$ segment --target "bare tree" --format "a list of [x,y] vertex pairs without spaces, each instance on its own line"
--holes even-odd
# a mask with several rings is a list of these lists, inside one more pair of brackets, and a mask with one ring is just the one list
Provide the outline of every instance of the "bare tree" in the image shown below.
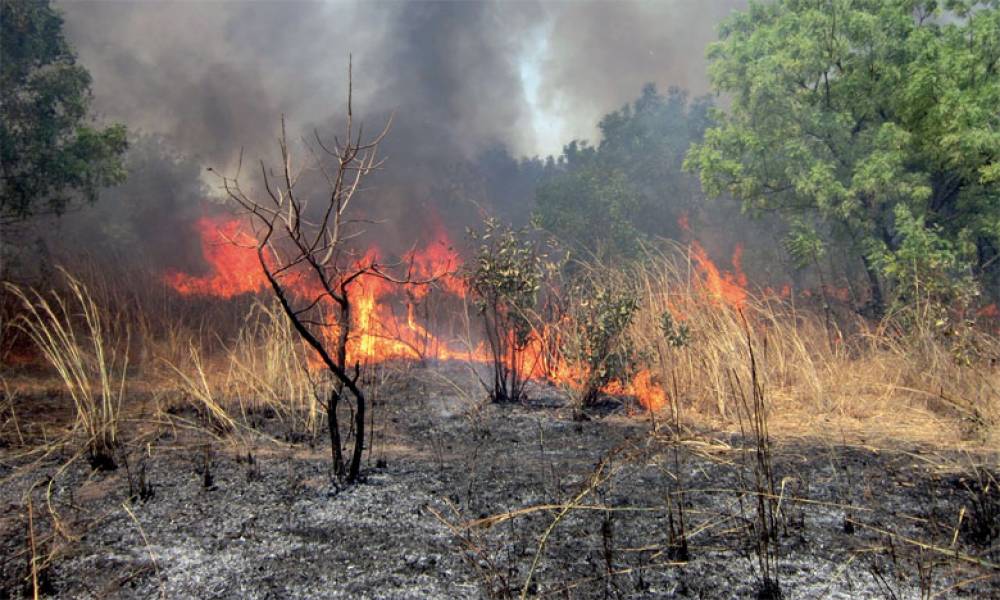
[[[254,229],[256,253],[266,279],[295,330],[316,353],[333,378],[329,396],[325,401],[334,469],[337,477],[352,482],[358,479],[365,436],[366,399],[358,383],[361,369],[359,361],[349,366],[347,353],[352,323],[352,287],[364,276],[378,277],[399,283],[429,283],[391,277],[373,257],[363,255],[353,249],[350,242],[363,233],[368,220],[349,218],[348,211],[367,177],[381,167],[383,160],[378,158],[378,147],[389,131],[391,115],[378,135],[366,140],[363,136],[363,124],[356,127],[353,121],[351,71],[349,66],[346,124],[344,138],[334,137],[333,144],[326,143],[315,132],[315,146],[307,143],[309,158],[302,167],[295,166],[287,139],[284,115],[281,119],[281,133],[278,141],[282,164],[274,171],[261,160],[259,165],[264,191],[257,198],[240,187],[240,168],[235,177],[222,177],[223,187],[230,198],[249,214]],[[337,409],[348,393],[354,401],[353,423],[354,445],[346,470]],[[300,176],[308,171],[316,171],[322,175],[326,188],[320,195],[299,189]]]

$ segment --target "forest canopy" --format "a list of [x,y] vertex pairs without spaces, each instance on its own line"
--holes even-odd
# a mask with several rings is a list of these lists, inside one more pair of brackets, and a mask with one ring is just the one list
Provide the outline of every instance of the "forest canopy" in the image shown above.
[[934,299],[946,303],[976,292],[968,287],[972,277],[986,284],[997,280],[1000,231],[1000,2],[850,0],[816,1],[784,0],[776,2],[751,2],[748,11],[735,13],[721,25],[720,40],[708,47],[709,73],[714,91],[727,99],[729,107],[712,111],[713,124],[688,155],[687,166],[698,173],[707,195],[733,195],[750,214],[779,213],[795,226],[787,247],[840,245],[849,247],[863,263],[870,283],[872,307],[879,313],[886,303],[911,301],[924,280],[933,280]]

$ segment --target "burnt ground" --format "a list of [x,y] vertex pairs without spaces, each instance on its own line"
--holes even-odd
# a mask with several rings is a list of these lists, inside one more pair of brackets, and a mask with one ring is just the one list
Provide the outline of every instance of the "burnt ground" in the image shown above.
[[[253,415],[258,432],[207,433],[186,429],[181,418],[152,425],[128,442],[128,469],[93,471],[84,459],[71,460],[65,447],[44,458],[23,456],[23,448],[7,444],[0,467],[1,593],[12,598],[31,591],[28,548],[34,538],[39,587],[52,596],[70,598],[471,598],[521,595],[566,598],[738,598],[763,596],[761,554],[767,557],[784,598],[1000,597],[1000,504],[995,483],[997,457],[910,447],[879,449],[816,440],[772,441],[773,488],[757,485],[754,437],[657,425],[626,402],[610,400],[599,410],[580,415],[552,390],[536,387],[525,405],[497,406],[474,402],[481,394],[457,367],[447,382],[437,370],[416,369],[391,378],[377,390],[373,450],[366,458],[365,482],[346,488],[330,483],[329,446],[320,439],[286,443],[274,415]],[[763,507],[774,536],[763,533],[757,507]],[[30,532],[26,491],[33,483]]]

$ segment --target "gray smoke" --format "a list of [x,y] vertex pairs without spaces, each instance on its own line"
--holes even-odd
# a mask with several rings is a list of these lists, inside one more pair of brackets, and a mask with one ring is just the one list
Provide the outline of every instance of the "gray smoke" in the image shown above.
[[[103,119],[124,121],[133,131],[156,137],[190,162],[231,171],[242,147],[248,157],[272,156],[280,114],[287,114],[296,133],[306,135],[314,128],[331,132],[343,114],[348,53],[353,54],[356,111],[373,131],[393,110],[397,117],[384,149],[389,161],[376,186],[380,214],[402,247],[417,241],[413,231],[438,220],[453,228],[455,238],[479,209],[511,196],[496,185],[527,191],[532,187],[489,171],[495,165],[516,176],[512,157],[555,152],[572,138],[594,138],[598,118],[635,97],[644,82],[685,87],[696,94],[707,91],[704,50],[722,16],[745,3],[741,0],[678,0],[643,3],[451,2],[328,3],[308,2],[122,2],[78,0],[61,2],[69,38],[93,76],[94,107]],[[172,186],[189,192],[198,188],[189,182]],[[168,173],[190,177],[190,170],[164,169]],[[161,228],[162,218],[136,228]]]

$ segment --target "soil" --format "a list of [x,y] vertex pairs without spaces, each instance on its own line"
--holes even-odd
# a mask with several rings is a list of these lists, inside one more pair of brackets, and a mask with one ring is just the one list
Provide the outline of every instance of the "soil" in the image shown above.
[[[363,482],[345,487],[330,480],[330,448],[324,437],[291,442],[273,413],[250,416],[256,430],[211,433],[184,428],[182,415],[128,441],[114,470],[93,470],[84,456],[70,461],[68,445],[42,458],[11,442],[0,450],[1,555],[0,593],[15,598],[33,590],[28,548],[34,538],[38,587],[49,596],[67,598],[466,598],[515,596],[573,598],[819,598],[1000,597],[1000,502],[996,487],[998,456],[909,446],[886,449],[816,440],[773,440],[762,457],[755,435],[694,430],[653,420],[627,399],[609,399],[590,411],[578,411],[554,389],[535,385],[524,404],[485,404],[474,379],[459,364],[400,370],[379,387]],[[759,480],[760,458],[769,459],[773,484]]]

